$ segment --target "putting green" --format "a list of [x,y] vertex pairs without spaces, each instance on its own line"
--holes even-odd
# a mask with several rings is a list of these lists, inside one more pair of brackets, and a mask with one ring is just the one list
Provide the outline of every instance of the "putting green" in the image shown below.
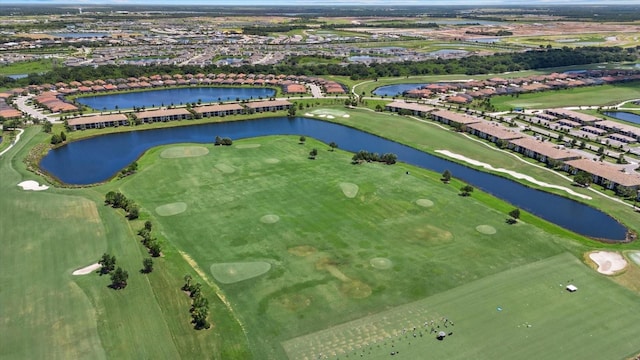
[[161,216],[170,216],[179,214],[183,212],[187,209],[187,204],[183,202],[174,202],[176,203],[172,203],[159,206],[155,209],[156,213]]
[[424,207],[430,207],[434,205],[433,201],[426,199],[418,199],[416,202],[417,205]]
[[354,198],[357,194],[359,190],[359,189],[358,185],[352,183],[344,182],[343,182],[339,184],[339,185],[344,195],[349,198]]
[[276,158],[268,158],[264,160],[266,162],[264,163],[272,164],[276,164],[280,162],[280,160]]
[[210,151],[206,148],[201,146],[178,146],[174,147],[168,148],[159,153],[161,158],[173,158],[194,157],[207,155]]
[[235,147],[238,149],[242,149],[257,148],[261,146],[261,144],[258,144],[254,143],[252,144],[240,144]]
[[269,214],[262,216],[260,219],[261,222],[269,224],[275,223],[279,221],[280,219],[281,218],[277,215],[273,214]]
[[215,168],[220,171],[227,174],[233,173],[236,171],[235,168],[230,165],[222,163],[220,163],[215,165]]
[[214,278],[218,281],[224,284],[231,284],[253,278],[267,273],[271,268],[271,264],[263,261],[256,262],[221,263],[219,263],[210,265],[210,270]]
[[496,233],[497,232],[495,228],[489,225],[478,225],[476,228],[477,231],[483,234],[490,235],[492,235]]
[[376,258],[371,258],[370,263],[373,268],[385,270],[383,269],[390,269],[393,265],[392,261],[386,258],[383,258],[380,257]]

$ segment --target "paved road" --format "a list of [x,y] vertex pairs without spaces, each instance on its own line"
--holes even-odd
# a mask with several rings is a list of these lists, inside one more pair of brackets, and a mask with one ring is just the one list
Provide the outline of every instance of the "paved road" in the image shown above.
[[15,103],[19,110],[29,115],[33,118],[42,120],[46,120],[53,123],[56,122],[60,122],[58,119],[47,114],[42,113],[41,110],[36,108],[32,105],[27,105],[26,102],[32,99],[35,95],[30,94],[26,96],[19,96],[14,99],[14,103]]

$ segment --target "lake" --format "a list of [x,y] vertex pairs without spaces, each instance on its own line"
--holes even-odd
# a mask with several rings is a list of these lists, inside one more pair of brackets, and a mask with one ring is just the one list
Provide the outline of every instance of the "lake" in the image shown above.
[[604,112],[605,115],[624,121],[633,123],[638,124],[640,124],[640,115],[635,114],[633,113],[618,111],[614,112]]
[[377,96],[397,96],[401,95],[406,91],[420,88],[429,84],[425,83],[417,83],[413,84],[399,84],[383,86],[377,88],[371,93]]
[[231,101],[262,98],[266,99],[275,95],[276,91],[270,88],[257,87],[253,88],[239,87],[189,87],[185,88],[176,88],[124,93],[91,96],[87,97],[80,97],[76,99],[77,102],[90,107],[96,110],[102,110],[129,109],[135,107],[151,107],[175,105],[198,102],[200,100],[205,103],[220,101]]
[[41,160],[40,167],[67,184],[90,184],[104,181],[116,175],[118,171],[141,156],[146,150],[160,145],[176,143],[212,143],[217,136],[239,139],[271,135],[303,135],[316,138],[326,143],[335,142],[343,149],[354,152],[365,150],[372,152],[396,154],[401,161],[441,173],[447,168],[454,176],[537,216],[578,233],[597,238],[623,240],[626,234],[626,228],[608,215],[587,205],[553,194],[527,187],[514,181],[467,167],[417,150],[401,144],[346,126],[313,119],[278,117],[263,119],[198,125],[110,134],[74,142],[51,151]]

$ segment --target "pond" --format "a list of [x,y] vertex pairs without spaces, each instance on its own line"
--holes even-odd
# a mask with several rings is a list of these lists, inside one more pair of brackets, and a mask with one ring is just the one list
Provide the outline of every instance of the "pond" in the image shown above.
[[393,153],[398,156],[398,160],[441,173],[447,168],[456,177],[551,222],[576,232],[596,238],[620,240],[625,238],[626,228],[605,213],[581,203],[556,195],[530,188],[511,180],[483,172],[434,156],[386,139],[345,126],[313,119],[278,117],[263,119],[209,124],[111,134],[74,142],[51,151],[42,159],[40,167],[62,181],[71,184],[89,184],[105,181],[151,148],[159,145],[175,143],[212,143],[216,136],[238,139],[272,135],[306,135],[328,143],[334,141],[343,149],[354,152],[361,150],[382,153]]
[[219,101],[232,101],[250,99],[269,98],[275,95],[275,90],[271,88],[266,88],[258,87],[254,88],[224,87],[189,87],[185,88],[176,88],[114,94],[85,97],[80,97],[76,99],[77,102],[90,107],[96,110],[105,110],[128,109],[135,107],[151,107],[175,105],[179,105],[183,103],[191,103],[201,101],[205,103]]
[[638,124],[640,124],[640,115],[635,114],[633,113],[618,111],[614,112],[604,112],[605,115],[624,121],[633,123]]
[[399,84],[383,86],[376,88],[372,93],[377,96],[400,96],[406,91],[420,88],[429,84],[424,83],[416,83],[412,84],[407,83],[403,84]]

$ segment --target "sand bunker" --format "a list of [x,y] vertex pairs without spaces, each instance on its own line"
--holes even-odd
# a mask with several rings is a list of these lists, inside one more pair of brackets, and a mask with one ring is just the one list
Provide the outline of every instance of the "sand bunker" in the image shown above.
[[477,231],[483,234],[490,235],[492,235],[496,233],[497,232],[495,228],[489,225],[478,225],[476,228]]
[[235,147],[238,149],[242,149],[257,148],[261,146],[261,144],[257,144],[253,143],[255,144],[240,144]]
[[216,280],[224,284],[229,284],[239,282],[259,276],[268,272],[271,268],[271,263],[263,261],[259,261],[257,262],[220,263],[210,265],[210,271]]
[[318,115],[320,117],[326,117],[333,116],[330,118],[333,118],[337,116],[339,117],[340,116],[345,117],[343,116],[347,114],[345,112],[340,110],[334,109],[317,109],[313,111],[312,110],[312,114]]
[[86,275],[91,273],[101,268],[101,265],[97,263],[93,263],[95,264],[92,264],[83,268],[76,270],[71,274],[76,276],[81,275]]
[[276,158],[268,158],[264,160],[266,162],[264,163],[272,164],[276,164],[280,162],[280,160]]
[[187,204],[183,202],[174,202],[176,203],[172,203],[159,206],[155,209],[156,213],[161,216],[170,216],[179,214],[187,210]]
[[269,214],[262,216],[260,219],[261,222],[269,224],[275,223],[279,221],[280,219],[278,215],[272,214]]
[[558,189],[566,192],[570,194],[584,199],[590,200],[593,199],[589,196],[578,193],[566,187],[546,183],[538,180],[530,176],[513,171],[501,168],[494,168],[492,165],[475,160],[462,155],[457,154],[446,150],[435,150],[436,152],[465,162],[471,164],[475,166],[479,166],[489,170],[508,174],[517,179],[522,179],[530,182],[539,186],[550,188]]
[[430,207],[434,205],[433,201],[426,199],[418,199],[416,202],[417,205],[424,207]]
[[589,254],[589,258],[595,262],[598,266],[597,272],[607,275],[612,275],[619,271],[624,269],[627,265],[626,260],[622,256],[622,255],[616,252],[598,251]]
[[326,118],[330,119],[334,119],[335,117],[331,115],[327,115]]
[[28,180],[20,183],[17,185],[20,187],[24,190],[37,191],[41,191],[46,190],[50,187],[45,185],[41,185],[37,182],[32,180]]
[[215,168],[220,171],[227,174],[236,172],[235,171],[235,168],[227,164],[220,163],[215,165]]
[[343,182],[339,184],[339,185],[344,195],[349,198],[354,198],[357,194],[359,190],[359,189],[358,185],[351,183]]
[[159,153],[161,158],[174,158],[195,157],[207,155],[210,151],[206,148],[201,146],[178,146],[174,147],[168,148]]
[[351,116],[348,114],[346,114],[341,116],[344,118],[348,118]]
[[383,269],[390,269],[393,265],[392,261],[386,258],[377,257],[379,258],[374,258],[370,260],[370,264],[373,268],[385,270]]
[[304,116],[311,117],[313,117],[315,115],[310,113],[305,113]]
[[317,250],[315,247],[307,245],[303,245],[294,247],[288,249],[288,252],[294,255],[301,257],[305,257],[313,254],[317,252]]

